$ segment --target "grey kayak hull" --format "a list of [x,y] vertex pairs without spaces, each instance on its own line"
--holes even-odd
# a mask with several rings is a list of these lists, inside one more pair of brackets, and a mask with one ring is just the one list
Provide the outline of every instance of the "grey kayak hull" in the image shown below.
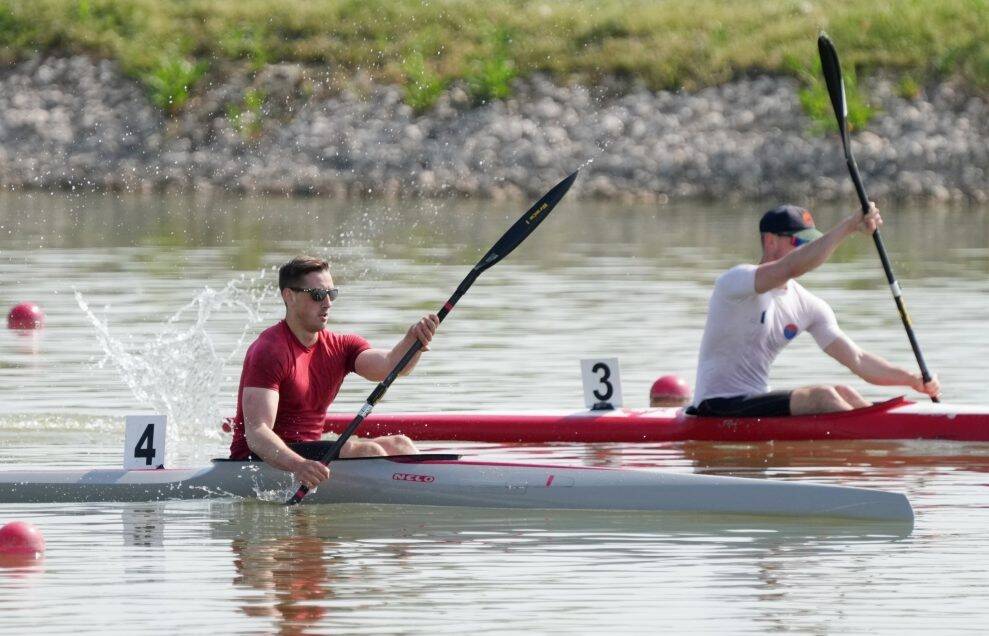
[[[534,509],[573,509],[666,511],[785,516],[810,516],[885,521],[913,521],[913,511],[905,495],[877,490],[797,482],[647,471],[471,461],[423,456],[410,458],[373,458],[333,462],[331,478],[307,495],[303,504],[358,503]],[[129,502],[240,497],[283,501],[296,487],[292,475],[259,462],[217,460],[203,468],[155,470],[128,470],[107,468],[10,470],[0,471],[0,503]]]

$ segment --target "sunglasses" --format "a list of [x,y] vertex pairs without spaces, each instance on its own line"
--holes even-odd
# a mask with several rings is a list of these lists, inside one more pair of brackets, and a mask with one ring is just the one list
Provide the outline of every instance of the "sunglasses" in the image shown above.
[[784,236],[788,236],[790,242],[793,247],[799,247],[806,244],[810,242],[809,240],[800,238],[794,235],[781,235]]
[[328,296],[332,302],[334,300],[339,296],[339,288],[333,288],[328,289],[318,288],[307,288],[289,287],[292,291],[299,292],[303,292],[309,294],[313,301],[317,302],[321,302]]

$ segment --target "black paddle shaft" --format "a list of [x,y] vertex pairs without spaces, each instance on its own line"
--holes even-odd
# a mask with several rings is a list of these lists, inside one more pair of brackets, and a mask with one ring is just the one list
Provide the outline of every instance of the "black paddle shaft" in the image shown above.
[[[820,34],[818,44],[823,73],[831,101],[837,120],[846,163],[864,214],[869,212],[869,203],[859,171],[852,152],[847,125],[847,102],[840,64],[835,46],[826,35]],[[932,377],[926,364],[903,301],[900,287],[895,277],[879,229],[873,233],[873,238],[891,291],[924,382],[929,382]],[[938,397],[931,397],[932,401],[938,402]]]
[[[511,227],[471,270],[437,314],[440,322],[451,312],[456,304],[482,273],[509,254],[525,240],[548,215],[569,190],[579,171],[575,171],[551,189],[524,214]],[[328,464],[338,458],[343,445],[354,433],[401,372],[421,349],[423,345],[418,339],[410,347],[384,380],[377,385],[349,425],[320,460],[324,464]],[[285,504],[292,505],[300,502],[309,490],[308,486],[300,485],[296,492]]]

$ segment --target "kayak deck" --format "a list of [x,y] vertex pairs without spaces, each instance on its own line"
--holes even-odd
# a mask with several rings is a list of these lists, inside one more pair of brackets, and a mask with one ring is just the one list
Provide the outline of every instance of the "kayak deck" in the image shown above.
[[[535,509],[674,511],[725,514],[828,517],[863,520],[911,522],[914,514],[905,495],[883,491],[808,483],[634,470],[468,461],[425,455],[419,456],[342,460],[332,463],[332,478],[306,496],[304,504],[357,503]],[[148,470],[101,469],[21,470],[0,471],[0,503],[32,503],[113,501],[117,502],[236,497],[259,498],[282,503],[295,486],[292,475],[259,462],[215,460],[211,467],[184,469]]]
[[[806,416],[749,418],[715,418],[686,415],[682,409],[664,408],[643,410],[623,409],[608,411],[454,412],[371,414],[362,422],[361,435],[372,436],[403,434],[415,440],[438,440],[513,443],[575,442],[582,443],[624,442],[726,441],[731,442],[879,439],[929,439],[967,441],[989,441],[989,407],[963,407],[929,403],[920,404],[900,397],[852,411]],[[326,416],[324,431],[340,433],[353,418],[353,414],[331,413]]]

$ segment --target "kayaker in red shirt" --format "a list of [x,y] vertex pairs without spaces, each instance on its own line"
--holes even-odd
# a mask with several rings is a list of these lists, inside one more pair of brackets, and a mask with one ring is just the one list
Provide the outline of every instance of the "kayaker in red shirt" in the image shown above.
[[[293,473],[300,482],[312,488],[330,476],[329,468],[316,460],[328,449],[330,442],[321,442],[325,413],[348,373],[355,372],[373,383],[383,380],[417,338],[426,351],[440,321],[436,315],[428,314],[410,327],[402,340],[389,350],[373,348],[361,335],[333,333],[325,328],[330,310],[337,293],[326,260],[300,256],[282,266],[279,272],[279,286],[286,309],[285,319],[261,333],[247,350],[241,376],[231,452],[231,459],[259,458],[274,466]],[[365,440],[353,437],[343,446],[341,457],[353,457],[409,454],[419,452],[407,437],[399,435]],[[420,358],[417,354],[404,369],[403,375],[411,372]]]

